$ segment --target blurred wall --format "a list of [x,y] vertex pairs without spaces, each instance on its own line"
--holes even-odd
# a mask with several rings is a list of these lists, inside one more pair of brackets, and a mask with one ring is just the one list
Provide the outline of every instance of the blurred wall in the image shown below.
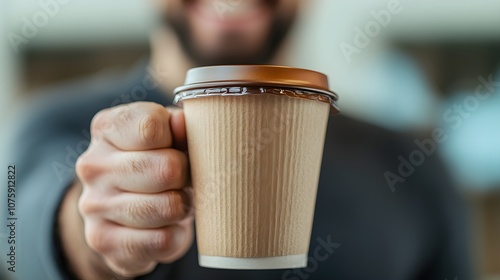
[[[294,37],[290,57],[291,64],[318,70],[329,74],[332,88],[340,93],[343,112],[394,129],[403,130],[426,127],[433,121],[432,114],[420,114],[436,106],[436,92],[414,60],[403,52],[393,52],[392,47],[394,42],[402,41],[429,42],[438,41],[487,39],[500,37],[500,18],[497,13],[500,9],[500,1],[488,0],[437,1],[433,0],[414,1],[410,0],[373,0],[360,2],[344,0],[318,0],[305,2],[309,7]],[[41,11],[50,11],[48,20],[37,30],[35,35],[28,43],[20,45],[21,51],[47,52],[64,49],[89,49],[147,44],[149,32],[157,19],[151,7],[140,0],[121,1],[115,0],[101,1],[51,0],[35,1],[3,1],[5,14],[2,18],[8,30],[19,34],[28,21],[32,21]],[[379,29],[374,25],[373,34],[361,48],[355,45],[358,28],[364,32],[374,21],[379,23]],[[346,43],[357,48],[357,52],[346,56],[345,49]],[[383,18],[386,11],[390,11],[390,19]],[[11,57],[18,60],[23,59],[22,54]]]
[[[8,1],[6,9],[8,12],[5,18],[11,31],[20,33],[27,20],[33,23],[37,20],[41,23],[37,27],[36,35],[29,39],[29,43],[23,45],[23,47],[42,49],[62,48],[66,47],[81,48],[100,46],[119,43],[124,44],[132,44],[147,41],[149,31],[156,19],[151,7],[147,1],[135,0],[122,1],[116,0],[109,0],[105,1],[91,0],[82,1],[78,0],[30,0],[26,1]],[[36,19],[37,15],[44,12],[50,16],[45,22],[42,18]]]
[[[292,59],[296,65],[316,69],[329,74],[332,88],[339,93],[341,107],[346,114],[353,115],[392,129],[402,130],[425,127],[432,123],[435,116],[429,113],[436,109],[436,90],[428,81],[420,66],[407,54],[395,52],[393,48],[395,42],[431,43],[483,41],[493,41],[500,42],[500,15],[500,1],[492,0],[439,0],[422,0],[418,1],[406,0],[395,1],[387,0],[354,1],[344,0],[316,0],[311,3],[310,12],[306,16],[295,40]],[[358,27],[366,35],[367,28],[373,31],[374,36],[368,36],[368,43],[358,46],[355,40],[359,38]],[[360,51],[346,57],[341,48],[342,42],[355,47]],[[392,8],[397,12],[390,12],[390,18],[386,19],[385,14]],[[383,23],[376,27],[370,26],[374,21]]]
[[[0,4],[0,78],[0,130],[2,131],[2,135],[8,132],[11,125],[13,110],[13,104],[15,96],[18,91],[19,79],[19,75],[16,58],[9,45],[8,41],[4,39],[7,35],[9,29],[5,20],[7,12],[6,7],[6,1],[2,1]],[[6,157],[4,157],[6,146],[6,137],[0,137],[0,162],[1,166],[5,166]]]

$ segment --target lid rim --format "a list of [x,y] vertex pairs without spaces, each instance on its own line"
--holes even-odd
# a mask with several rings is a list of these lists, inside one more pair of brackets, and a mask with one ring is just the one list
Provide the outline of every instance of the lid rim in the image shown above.
[[334,107],[338,97],[337,93],[331,90],[329,86],[328,76],[320,72],[312,70],[287,66],[273,65],[216,65],[214,66],[206,66],[189,69],[186,76],[184,84],[174,89],[173,93],[177,96],[188,91],[206,89],[237,87],[272,88],[295,90],[303,91],[305,95],[310,94],[316,94],[321,95],[329,99]]
[[[232,93],[228,92],[222,93],[215,92],[207,93],[188,93],[195,89],[190,90],[182,91],[175,95],[173,104],[182,107],[183,101],[192,99],[212,97],[223,96],[231,96],[235,97],[249,95],[258,95],[263,94],[258,92],[246,92]],[[278,93],[268,92],[265,94],[284,95],[295,98],[303,98],[311,100],[316,100],[330,104],[330,109],[332,113],[336,114],[340,113],[340,109],[337,103],[338,99],[336,99],[332,96],[328,94],[321,92],[315,92],[309,91],[309,94],[295,95],[296,94],[291,95],[281,91]],[[313,96],[325,96],[328,101],[317,98],[313,98]],[[294,86],[294,88],[282,88],[289,90],[302,90]],[[184,95],[187,93],[189,95]],[[202,88],[197,90],[204,89]]]
[[176,95],[182,92],[199,89],[210,88],[215,88],[235,86],[242,86],[265,87],[281,87],[289,89],[298,89],[328,95],[338,101],[338,94],[333,91],[320,88],[316,88],[305,85],[295,84],[289,83],[291,84],[268,82],[257,83],[254,81],[227,81],[225,82],[221,82],[199,83],[186,85],[177,87],[173,93]]

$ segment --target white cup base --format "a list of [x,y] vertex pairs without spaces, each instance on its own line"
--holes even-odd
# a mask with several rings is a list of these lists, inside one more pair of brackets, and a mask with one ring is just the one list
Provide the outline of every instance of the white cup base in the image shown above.
[[231,269],[253,269],[257,270],[270,269],[302,268],[307,266],[307,254],[301,254],[295,255],[273,257],[253,258],[245,258],[227,257],[213,256],[199,255],[199,266],[210,268]]

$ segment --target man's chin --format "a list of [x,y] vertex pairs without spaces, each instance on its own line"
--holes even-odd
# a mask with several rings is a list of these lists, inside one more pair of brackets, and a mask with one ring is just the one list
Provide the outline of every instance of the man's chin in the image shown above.
[[[245,39],[239,38],[240,34],[228,34],[222,38],[219,44],[220,48],[213,52],[199,46],[207,46],[198,42],[192,38],[193,34],[189,28],[185,18],[174,15],[170,17],[164,17],[164,23],[171,28],[176,34],[180,42],[183,49],[190,58],[193,63],[198,66],[219,65],[225,64],[229,65],[240,64],[269,64],[277,52],[293,23],[295,18],[291,17],[286,19],[275,19],[267,31],[268,35],[261,45],[259,50],[251,50],[248,45],[244,44]],[[211,49],[217,49],[212,46]]]
[[250,54],[247,51],[246,55],[242,55],[242,52],[234,52],[230,51],[224,52],[219,51],[214,53],[201,52],[197,52],[197,54],[192,55],[195,61],[198,66],[221,65],[226,65],[249,64],[262,64],[267,63],[272,59],[262,54],[254,52]]

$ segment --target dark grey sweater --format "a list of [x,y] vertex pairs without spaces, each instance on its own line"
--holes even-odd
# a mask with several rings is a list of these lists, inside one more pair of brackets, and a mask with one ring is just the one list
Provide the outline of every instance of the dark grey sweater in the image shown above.
[[[412,175],[396,185],[393,193],[383,174],[388,170],[396,174],[400,155],[406,158],[416,147],[411,140],[385,130],[341,116],[330,117],[326,140],[307,269],[292,270],[240,271],[209,269],[198,267],[196,244],[186,256],[171,265],[159,265],[154,272],[141,278],[146,279],[380,279],[388,280],[421,279],[471,279],[468,227],[464,202],[450,183],[445,170],[434,154],[427,157],[422,165],[417,167]],[[26,119],[11,147],[12,155],[8,160],[17,167],[17,247],[16,276],[21,279],[70,279],[71,275],[66,266],[57,235],[56,215],[63,195],[75,177],[74,166],[76,159],[88,146],[90,119],[101,109],[128,102],[148,100],[170,106],[172,101],[147,81],[151,77],[142,64],[124,77],[107,77],[65,85],[51,91],[48,98],[35,102],[30,109],[22,112]]]

